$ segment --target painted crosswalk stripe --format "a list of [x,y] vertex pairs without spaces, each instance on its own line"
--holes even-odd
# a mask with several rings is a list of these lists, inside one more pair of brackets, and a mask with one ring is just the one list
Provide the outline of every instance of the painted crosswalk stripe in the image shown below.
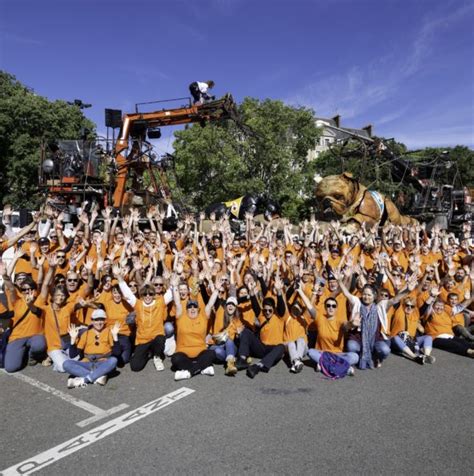
[[123,403],[107,410],[104,410],[96,406],[57,389],[46,384],[21,373],[16,373],[8,374],[4,371],[4,375],[8,375],[31,385],[55,396],[94,415],[77,423],[80,428],[96,422],[100,420],[125,409],[130,405]]
[[10,467],[0,472],[4,476],[30,474],[54,463],[59,460],[76,452],[152,414],[193,393],[194,390],[184,387],[163,396],[114,419],[65,442],[55,447]]

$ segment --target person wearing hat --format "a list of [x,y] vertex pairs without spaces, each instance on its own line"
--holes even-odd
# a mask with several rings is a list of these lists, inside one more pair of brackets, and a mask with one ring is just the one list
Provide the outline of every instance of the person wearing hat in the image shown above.
[[193,299],[188,299],[185,311],[179,300],[175,302],[176,308],[177,342],[176,351],[171,359],[175,374],[176,381],[190,378],[198,374],[210,376],[214,375],[213,363],[216,355],[214,351],[207,348],[206,339],[209,322],[208,321],[211,316],[212,310],[219,294],[219,289],[215,287],[211,279],[209,284],[213,291],[209,300],[204,309],[200,307],[198,301]]
[[196,81],[189,85],[189,90],[193,98],[194,105],[200,105],[207,101],[213,100],[215,97],[208,94],[209,89],[213,88],[215,84],[212,80],[202,82]]
[[117,356],[120,355],[120,348],[118,338],[118,334],[120,330],[120,323],[116,322],[112,328],[107,328],[106,323],[107,315],[103,309],[95,309],[91,316],[91,324],[88,329],[79,336],[79,329],[73,324],[70,325],[68,330],[71,340],[70,355],[72,359],[78,355],[82,356],[81,361],[71,360],[67,360],[62,364],[65,371],[72,375],[68,380],[68,388],[82,388],[92,383],[96,383],[100,385],[105,385],[109,374],[117,367]]

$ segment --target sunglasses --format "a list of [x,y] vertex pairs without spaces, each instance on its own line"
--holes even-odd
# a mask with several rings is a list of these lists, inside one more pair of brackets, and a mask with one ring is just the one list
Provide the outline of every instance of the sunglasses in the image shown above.
[[21,292],[24,293],[25,293],[29,292],[33,290],[32,288],[21,288]]
[[143,296],[155,296],[155,293],[153,292],[147,292],[143,293]]
[[335,304],[326,304],[325,307],[328,308],[335,308],[333,309],[337,308],[337,305]]
[[154,286],[162,286],[165,284],[160,282],[156,282],[152,284],[154,284]]
[[67,256],[63,255],[57,255],[57,258],[64,258]]
[[70,283],[74,282],[78,282],[79,280],[80,279],[75,279],[69,278],[68,277],[67,282],[72,282]]
[[189,304],[187,305],[187,309],[195,308],[196,310],[198,307],[198,305],[197,305],[193,303],[194,304]]
[[407,304],[406,303],[405,308],[413,308],[416,306],[408,304]]
[[59,237],[56,235],[50,235],[50,238],[52,239],[56,239]]

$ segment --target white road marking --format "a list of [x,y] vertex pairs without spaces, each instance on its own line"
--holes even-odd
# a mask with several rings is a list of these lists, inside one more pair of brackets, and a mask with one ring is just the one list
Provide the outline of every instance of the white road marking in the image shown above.
[[30,474],[51,464],[100,440],[136,422],[189,395],[195,391],[185,387],[179,389],[148,403],[110,421],[94,429],[90,430],[55,447],[22,462],[12,466],[0,472],[4,476]]
[[124,403],[119,405],[108,410],[102,410],[101,413],[98,413],[93,416],[79,422],[75,424],[80,427],[84,427],[88,425],[96,422],[102,419],[111,415],[119,412],[129,407],[129,405]]
[[9,374],[4,371],[5,374],[14,377],[35,387],[52,394],[71,404],[84,410],[92,414],[94,416],[76,423],[80,428],[96,422],[106,417],[116,413],[129,407],[129,405],[124,403],[112,408],[108,410],[104,410],[94,405],[56,389],[46,384],[21,373],[13,373]]

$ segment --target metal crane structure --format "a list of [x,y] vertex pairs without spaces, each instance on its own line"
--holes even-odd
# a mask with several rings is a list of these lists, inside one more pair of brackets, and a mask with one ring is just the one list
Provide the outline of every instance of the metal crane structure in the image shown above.
[[[189,98],[179,98],[175,100],[157,101],[137,104],[133,113],[124,114],[120,121],[120,129],[116,140],[111,145],[95,138],[91,141],[86,139],[67,141],[61,141],[43,146],[39,171],[39,184],[49,203],[62,210],[69,209],[71,213],[85,201],[97,202],[102,206],[110,205],[119,210],[132,205],[144,205],[172,201],[167,175],[174,158],[169,153],[159,158],[153,151],[153,145],[149,140],[160,138],[162,127],[198,123],[203,127],[210,122],[228,119],[239,121],[235,102],[229,93],[225,97],[200,104],[192,104]],[[143,106],[172,101],[176,101],[186,99],[188,104],[175,108],[166,108],[149,112],[143,112],[138,109]]]

